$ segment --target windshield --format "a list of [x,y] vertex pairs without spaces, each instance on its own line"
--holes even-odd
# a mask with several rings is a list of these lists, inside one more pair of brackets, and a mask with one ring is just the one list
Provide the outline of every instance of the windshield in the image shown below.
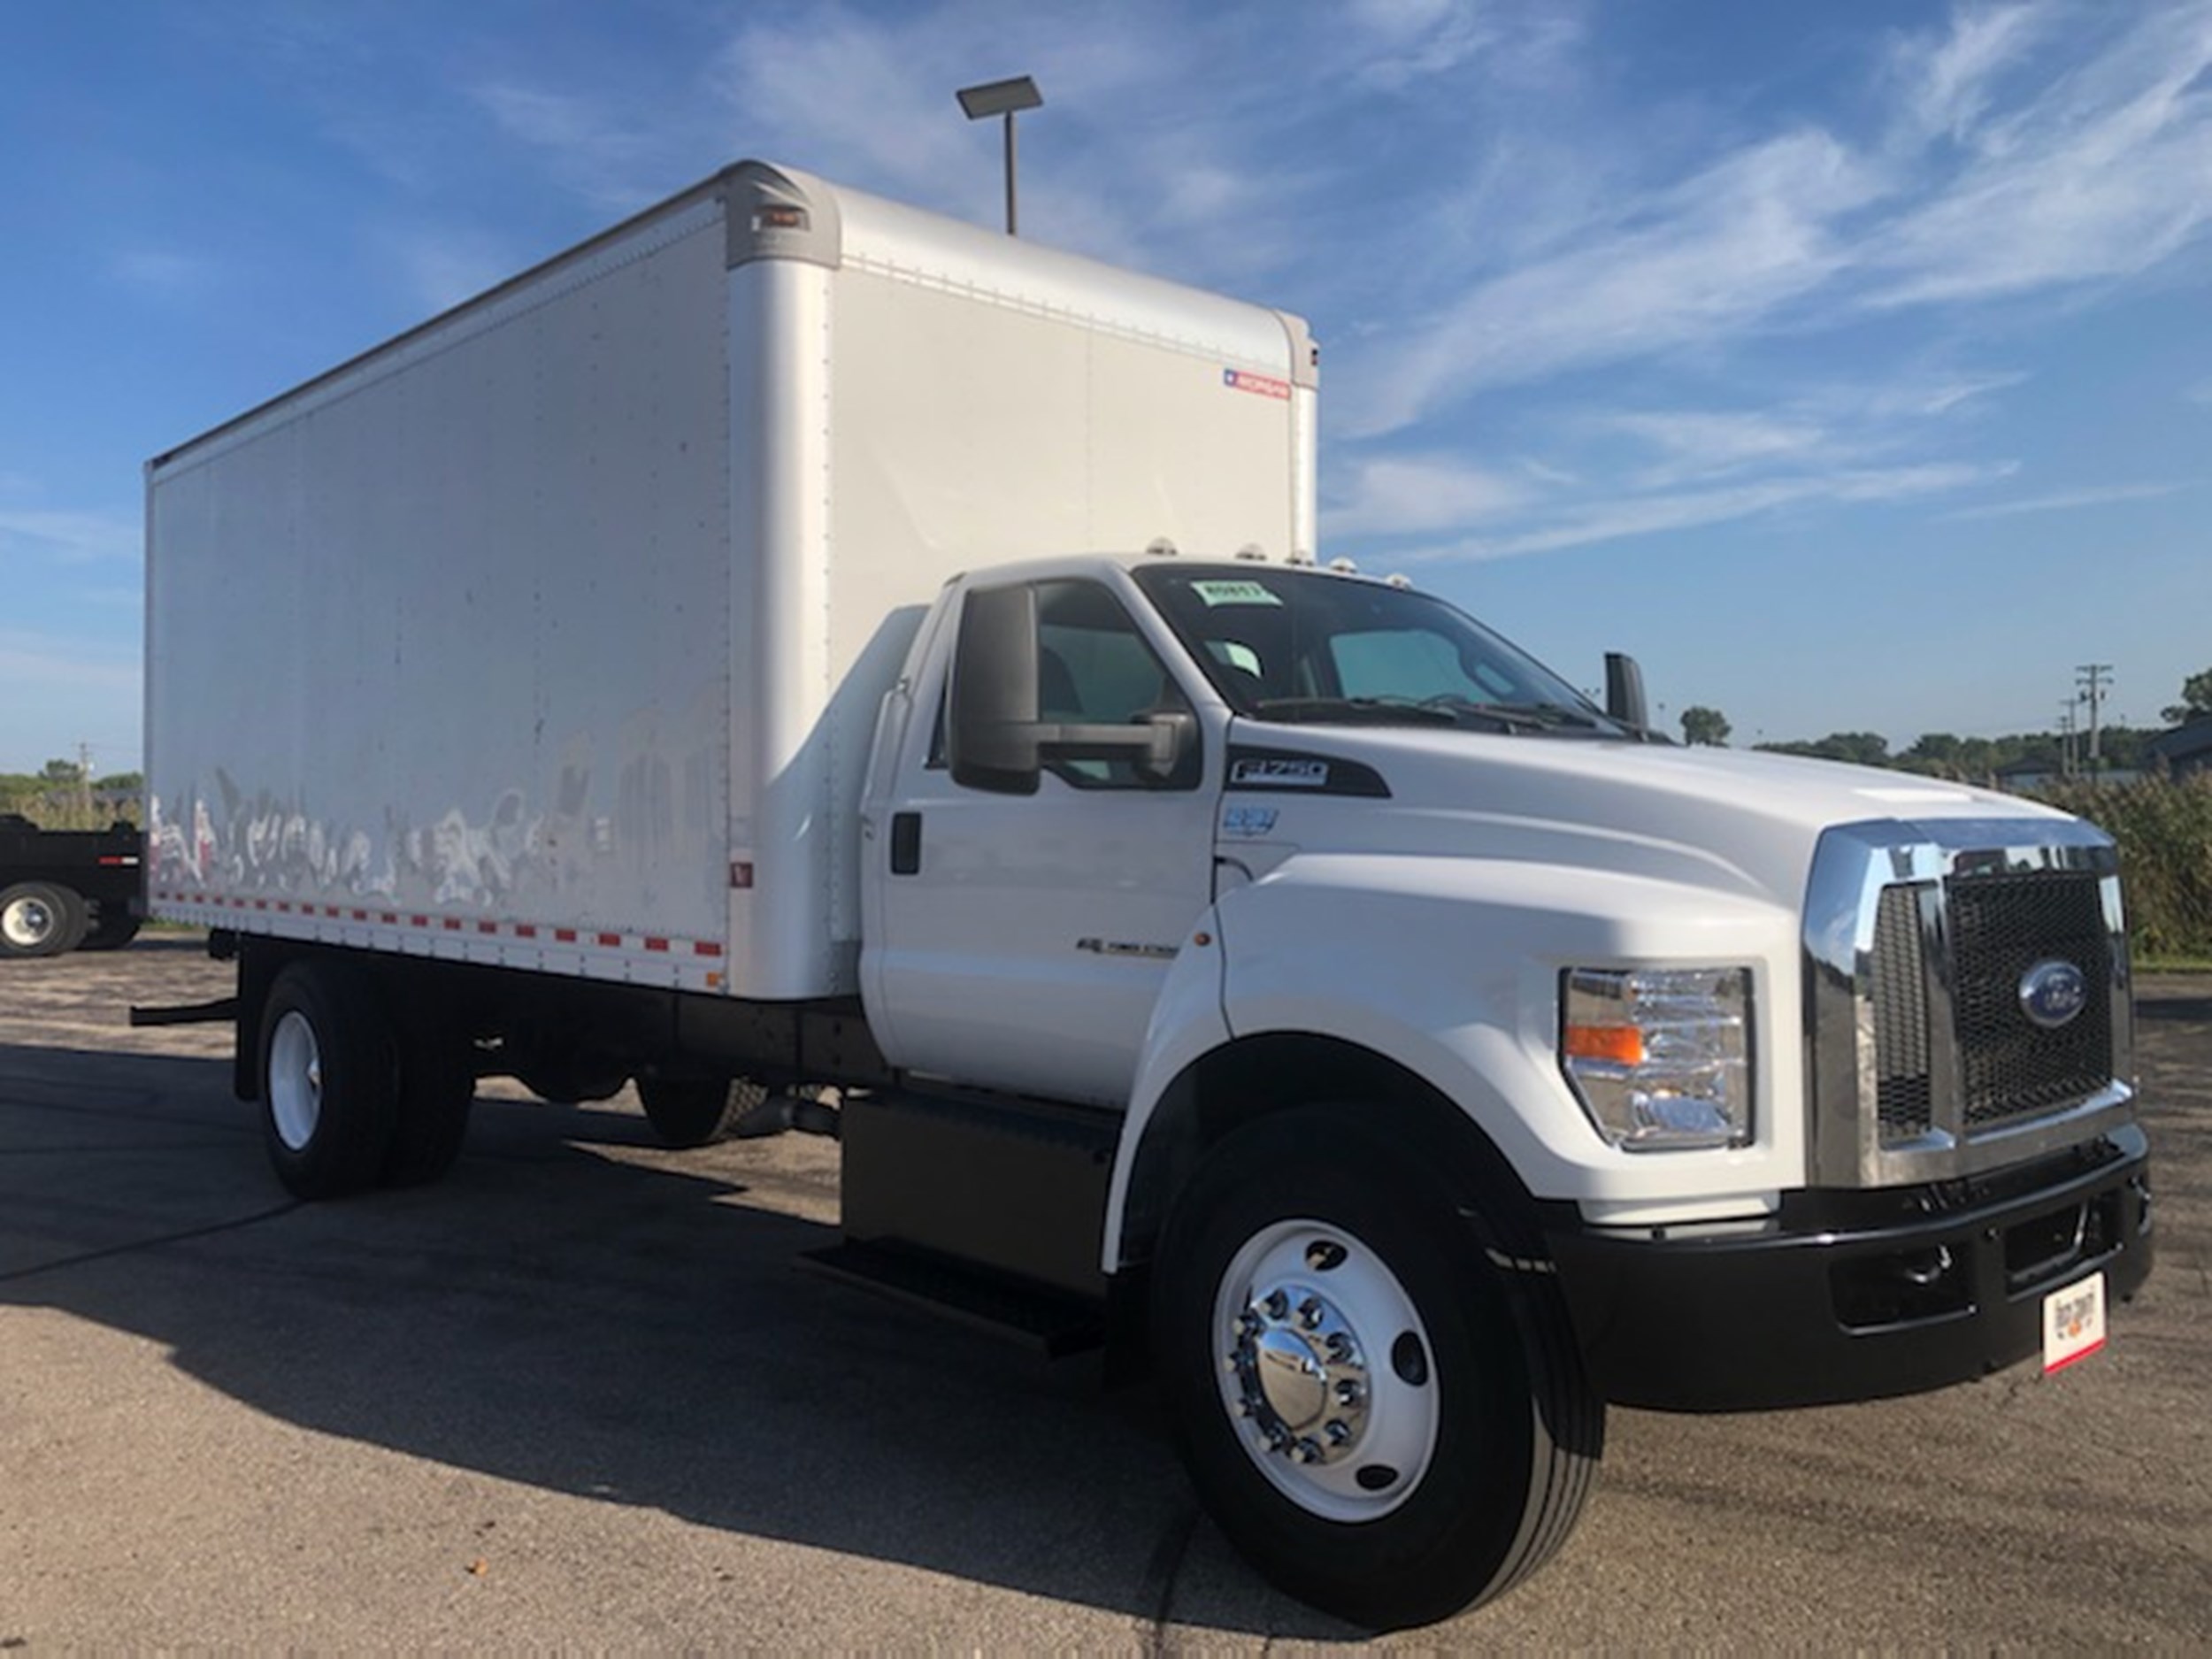
[[1190,565],[1140,566],[1132,574],[1232,707],[1247,717],[1280,721],[1426,723],[1502,730],[1559,731],[1613,737],[1623,732],[1566,682],[1457,610],[1428,595],[1363,578],[1256,565]]

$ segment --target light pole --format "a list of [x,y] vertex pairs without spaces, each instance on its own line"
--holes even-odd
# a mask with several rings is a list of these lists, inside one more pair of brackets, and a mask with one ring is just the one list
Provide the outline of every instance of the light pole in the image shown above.
[[1002,115],[1007,234],[1018,234],[1017,196],[1017,145],[1014,118],[1018,112],[1040,107],[1044,100],[1033,80],[1025,75],[958,89],[956,96],[964,113],[972,120]]

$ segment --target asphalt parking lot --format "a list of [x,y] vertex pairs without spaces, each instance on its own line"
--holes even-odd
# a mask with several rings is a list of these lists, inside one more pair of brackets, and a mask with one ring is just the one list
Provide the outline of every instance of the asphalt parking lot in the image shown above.
[[[0,1647],[740,1647],[1236,1650],[1361,1641],[1363,1635],[1278,1595],[1241,1566],[1200,1514],[1141,1391],[1108,1394],[1082,1361],[1051,1368],[981,1337],[793,1271],[795,1256],[833,1235],[834,1148],[798,1135],[680,1154],[659,1150],[628,1097],[588,1109],[547,1106],[500,1082],[483,1087],[463,1163],[442,1185],[319,1207],[293,1204],[266,1169],[252,1112],[230,1100],[225,1028],[127,1029],[126,1006],[222,995],[226,973],[184,939],[150,937],[122,954],[0,963]],[[1694,1418],[1616,1410],[1599,1494],[1563,1555],[1519,1592],[1405,1643],[1476,1647],[2202,1647],[2212,1637],[2212,979],[2150,977],[2143,985],[2139,1053],[2156,1160],[2159,1264],[2144,1295],[2115,1311],[2109,1350],[2049,1380],[2029,1367],[1922,1399],[1782,1415]]]

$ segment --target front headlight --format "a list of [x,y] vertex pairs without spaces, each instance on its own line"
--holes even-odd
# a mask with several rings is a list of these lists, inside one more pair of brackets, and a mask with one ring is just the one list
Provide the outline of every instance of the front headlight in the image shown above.
[[1632,1151],[1709,1148],[1747,1144],[1751,1133],[1750,970],[1740,968],[1571,969],[1563,973],[1560,1056],[1563,1071],[1599,1133],[1611,1144]]

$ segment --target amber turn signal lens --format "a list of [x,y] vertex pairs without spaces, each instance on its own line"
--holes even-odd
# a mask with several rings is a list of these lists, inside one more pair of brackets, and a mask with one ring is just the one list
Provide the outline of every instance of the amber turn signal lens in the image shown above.
[[1568,1058],[1610,1062],[1627,1066],[1641,1065],[1647,1057],[1643,1033],[1639,1027],[1624,1025],[1569,1025],[1564,1031],[1563,1050]]

